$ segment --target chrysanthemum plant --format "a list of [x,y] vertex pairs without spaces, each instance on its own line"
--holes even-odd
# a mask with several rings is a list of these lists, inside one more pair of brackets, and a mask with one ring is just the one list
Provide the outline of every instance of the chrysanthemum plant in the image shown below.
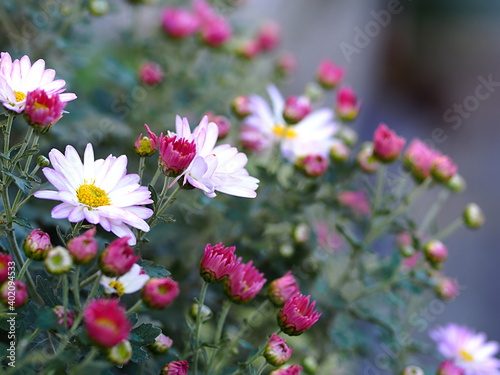
[[[152,100],[136,100],[133,106],[112,105],[117,119],[130,124],[137,141],[116,142],[109,147],[104,135],[94,144],[77,139],[64,147],[49,147],[50,134],[60,140],[69,139],[65,125],[76,131],[80,112],[73,113],[72,101],[95,105],[84,96],[102,77],[84,70],[85,83],[79,83],[77,73],[71,87],[83,87],[83,96],[65,92],[65,82],[40,59],[32,64],[28,55],[16,60],[4,51],[0,61],[0,101],[6,112],[2,124],[1,179],[0,327],[7,339],[0,341],[0,360],[6,374],[122,373],[145,374],[329,374],[334,373],[423,374],[418,361],[431,350],[430,342],[416,335],[432,327],[432,315],[460,293],[459,283],[443,273],[442,267],[448,256],[446,238],[461,226],[480,227],[485,219],[478,205],[468,205],[458,219],[441,228],[436,221],[441,208],[450,195],[463,191],[465,184],[452,160],[418,139],[408,142],[385,124],[379,124],[371,141],[358,146],[354,123],[362,107],[353,89],[343,84],[344,69],[325,59],[303,93],[285,99],[264,73],[255,80],[256,65],[269,66],[260,54],[273,50],[279,40],[275,24],[266,24],[249,40],[234,38],[230,25],[218,7],[201,0],[195,0],[190,7],[166,7],[161,13],[162,40],[151,50],[138,34],[130,33],[130,44],[96,48],[95,54],[110,53],[116,59],[139,45],[151,59],[138,68],[137,80]],[[430,332],[441,355],[429,371],[441,374],[499,374],[500,362],[494,357],[498,346],[463,326],[450,325]],[[76,8],[69,4],[63,9],[78,16],[66,21],[62,12],[52,16],[63,22],[45,25],[56,28],[63,39],[70,37],[74,20],[107,13],[107,1],[91,1]],[[131,88],[118,79],[107,94],[119,96]],[[428,210],[422,209],[422,196],[433,199]],[[12,15],[18,10],[16,2],[5,2]],[[128,1],[135,11],[140,11],[143,1]],[[290,62],[281,61],[281,74],[290,68]],[[37,46],[41,33],[29,39]],[[141,134],[136,124],[148,122]],[[187,112],[191,118],[169,115]],[[18,37],[12,48],[23,47]],[[168,62],[158,58],[167,53]]]

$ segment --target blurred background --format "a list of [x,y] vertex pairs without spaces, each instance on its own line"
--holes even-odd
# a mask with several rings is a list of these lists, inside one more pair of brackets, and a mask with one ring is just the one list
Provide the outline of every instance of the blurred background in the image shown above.
[[[483,209],[486,216],[486,225],[476,232],[460,229],[446,241],[451,253],[444,269],[446,274],[457,279],[462,288],[459,298],[447,304],[442,313],[430,314],[429,327],[446,322],[464,324],[486,333],[491,340],[500,341],[498,269],[500,254],[498,250],[500,213],[500,178],[498,165],[500,133],[500,45],[498,41],[500,8],[500,2],[480,2],[469,0],[374,1],[294,0],[251,0],[246,6],[255,13],[276,19],[282,24],[284,48],[295,54],[298,63],[296,75],[285,86],[285,95],[301,92],[323,58],[329,58],[346,68],[347,74],[345,81],[355,89],[363,103],[361,116],[354,125],[363,140],[370,139],[378,123],[384,122],[408,139],[418,137],[428,141],[457,162],[459,171],[467,181],[467,192],[452,197],[439,217],[439,225],[445,225],[460,215],[465,204],[476,201]],[[428,198],[426,205],[433,204],[432,198]],[[248,11],[244,16],[253,17]]]

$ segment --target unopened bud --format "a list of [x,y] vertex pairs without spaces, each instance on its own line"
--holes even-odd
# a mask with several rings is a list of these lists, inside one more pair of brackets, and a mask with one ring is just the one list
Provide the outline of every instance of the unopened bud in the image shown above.
[[48,272],[54,274],[62,274],[68,272],[72,268],[73,264],[72,258],[69,252],[65,247],[58,246],[49,251],[44,261],[44,263]]
[[[207,306],[202,304],[200,312],[201,316],[201,321],[203,322],[207,321],[211,318],[213,314],[211,309]],[[191,307],[189,313],[192,319],[195,320],[197,319],[199,308],[199,304],[195,303],[191,305]]]
[[451,278],[445,277],[440,280],[436,286],[436,292],[441,299],[445,301],[449,301],[454,299],[458,294],[459,286],[456,280]]
[[154,353],[159,354],[163,354],[165,353],[172,347],[173,341],[172,339],[162,333],[161,334],[157,336],[154,343],[150,345],[150,348]]
[[359,153],[358,154],[357,158],[358,164],[361,169],[362,170],[367,173],[372,173],[376,171],[379,167],[379,163],[375,157],[373,155],[373,149],[370,147],[363,147]]
[[305,91],[305,96],[314,102],[320,100],[323,96],[324,93],[322,88],[317,83],[311,82],[306,86]]
[[27,257],[33,260],[44,260],[48,253],[52,248],[50,237],[48,234],[38,229],[32,230],[24,240],[23,247],[24,251]]
[[248,96],[239,96],[233,100],[231,104],[231,108],[233,112],[237,117],[242,118],[247,117],[251,112],[249,105],[250,101]]
[[37,157],[37,165],[42,168],[44,167],[48,167],[50,164],[50,162],[48,158],[42,155],[41,155]]
[[132,346],[128,340],[124,340],[117,345],[108,349],[107,357],[110,361],[116,365],[124,365],[128,363],[132,356]]
[[283,117],[287,123],[291,124],[295,124],[299,122],[311,112],[312,108],[311,104],[308,98],[302,96],[298,97],[294,96],[287,97],[283,111]]
[[335,137],[340,139],[345,142],[346,145],[351,147],[357,143],[358,139],[358,135],[356,131],[350,127],[346,126],[342,126],[339,131],[335,134]]
[[333,160],[339,162],[343,162],[347,160],[349,158],[350,154],[350,149],[344,142],[340,141],[333,143],[330,149],[330,155]]
[[473,203],[469,203],[465,208],[463,214],[464,223],[471,229],[475,229],[480,227],[485,223],[485,218],[482,210],[477,204]]
[[287,244],[282,244],[279,249],[279,251],[280,255],[286,258],[291,257],[294,253],[294,248],[291,244],[285,243]]
[[447,181],[446,185],[452,192],[456,193],[460,193],[464,191],[466,187],[466,182],[464,178],[457,173],[451,179]]
[[448,255],[448,251],[446,246],[441,242],[437,240],[431,240],[425,245],[424,250],[426,258],[435,268],[439,268],[446,259]]
[[293,237],[295,241],[299,243],[303,243],[307,241],[310,237],[310,229],[308,225],[304,223],[300,223],[294,228],[293,233]]
[[303,365],[303,370],[308,374],[312,375],[316,373],[318,368],[318,364],[316,358],[315,358],[311,356],[306,356],[308,357],[304,357],[301,363],[302,367]]
[[89,4],[89,10],[92,15],[99,16],[105,15],[109,10],[109,3],[105,0],[91,0]]
[[403,370],[402,375],[425,375],[424,371],[419,367],[417,366],[408,366]]

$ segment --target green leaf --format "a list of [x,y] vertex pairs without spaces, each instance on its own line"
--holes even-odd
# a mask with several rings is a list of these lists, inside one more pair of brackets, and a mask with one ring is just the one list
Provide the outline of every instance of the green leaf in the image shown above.
[[13,174],[9,172],[5,171],[4,173],[13,179],[18,188],[27,196],[32,188],[31,184],[24,178],[16,176]]
[[38,275],[36,279],[36,284],[35,289],[47,306],[52,307],[62,304],[59,298],[55,295],[54,290],[55,292],[53,285],[47,280]]
[[30,222],[26,219],[22,217],[15,217],[14,219],[13,217],[13,222],[25,228],[29,229],[33,229]]
[[131,333],[130,341],[139,344],[144,345],[148,345],[152,344],[155,340],[161,333],[161,328],[156,327],[149,323],[144,323],[132,330]]
[[131,361],[136,363],[144,361],[145,361],[150,358],[149,357],[147,353],[142,347],[135,343],[131,342],[132,350],[132,354]]
[[169,277],[172,274],[162,266],[160,265],[155,264],[151,261],[143,259],[139,259],[138,263],[150,277],[159,278]]
[[37,316],[35,322],[35,326],[38,328],[46,330],[58,328],[59,326],[58,319],[55,313],[49,308],[41,308],[37,314]]

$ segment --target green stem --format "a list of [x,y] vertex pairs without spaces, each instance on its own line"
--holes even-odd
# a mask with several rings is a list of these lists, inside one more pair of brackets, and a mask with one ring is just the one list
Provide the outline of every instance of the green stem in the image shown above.
[[382,196],[386,173],[387,169],[385,165],[381,165],[378,169],[377,173],[378,173],[377,183],[375,193],[372,209],[372,216],[376,216],[378,211],[380,207]]
[[446,238],[454,232],[463,225],[463,219],[464,218],[460,217],[456,219],[445,228],[437,233],[436,235],[432,237],[433,239],[438,240],[442,240]]
[[32,261],[32,259],[28,258],[22,267],[17,277],[18,280],[22,280],[22,278],[27,270],[29,266]]
[[67,329],[67,315],[69,304],[69,288],[68,277],[66,273],[65,273],[60,277],[62,277],[63,285],[63,308],[64,306],[63,315],[63,327]]
[[[214,338],[214,345],[219,347],[221,339],[223,327],[224,327],[226,319],[232,304],[230,300],[224,300],[221,313],[218,321],[216,330]],[[211,373],[214,362],[219,351],[219,348],[216,348],[212,353],[209,363],[208,367],[207,374]]]
[[431,223],[432,223],[444,204],[450,195],[450,189],[444,189],[440,191],[440,192],[436,200],[430,208],[423,220],[421,224],[419,229],[419,233],[424,234],[428,229]]
[[75,223],[72,230],[71,238],[74,238],[78,236],[83,223],[83,221],[82,221]]
[[150,183],[151,186],[154,186],[157,180],[162,173],[159,167],[158,167],[153,177],[153,178]]
[[268,365],[267,361],[264,361],[257,371],[256,374],[257,375],[261,375],[264,370],[267,366]]
[[21,147],[13,160],[13,166],[19,161],[21,160],[22,156],[24,153],[28,144],[30,141],[33,134],[33,128],[30,126],[26,135],[22,143]]
[[143,304],[142,299],[139,299],[131,308],[126,311],[126,314],[129,315],[135,312],[141,308]]
[[199,351],[201,345],[200,342],[200,337],[202,321],[201,313],[209,283],[203,281],[200,293],[198,302],[198,306],[196,320],[194,334],[194,345],[193,349],[194,353],[194,374],[197,375],[198,371],[198,367]]
[[79,310],[81,310],[81,302],[80,297],[79,282],[80,270],[80,266],[76,266],[76,267],[73,278],[72,292],[75,300],[76,305]]
[[8,113],[7,121],[5,126],[4,133],[4,147],[3,151],[5,155],[9,155],[9,147],[10,135],[12,127],[13,122],[15,115]]
[[93,282],[95,278],[100,278],[100,271],[97,271],[97,272],[87,278],[80,283],[79,288],[81,289],[90,284]]
[[[97,292],[99,285],[101,273],[99,270],[97,273],[97,277],[91,290],[87,298],[86,305],[88,305],[88,304],[95,294]],[[76,330],[77,329],[79,324],[83,318],[83,313],[84,309],[82,309],[74,321],[73,325],[71,328],[70,333],[73,334]]]
[[79,371],[83,369],[92,362],[94,358],[98,353],[98,349],[94,346],[93,346],[90,351],[82,362],[73,369],[71,370],[70,375],[73,374],[78,374]]
[[[31,163],[32,157],[33,159],[33,154],[30,154],[28,157],[24,170],[24,172],[25,176],[28,172]],[[38,146],[39,135],[35,134],[34,138],[33,136],[33,141],[31,145],[31,149],[32,149]]]
[[143,156],[141,156],[139,160],[138,174],[140,178],[139,184],[142,184],[142,180],[143,174],[145,167],[145,159],[147,159]]

